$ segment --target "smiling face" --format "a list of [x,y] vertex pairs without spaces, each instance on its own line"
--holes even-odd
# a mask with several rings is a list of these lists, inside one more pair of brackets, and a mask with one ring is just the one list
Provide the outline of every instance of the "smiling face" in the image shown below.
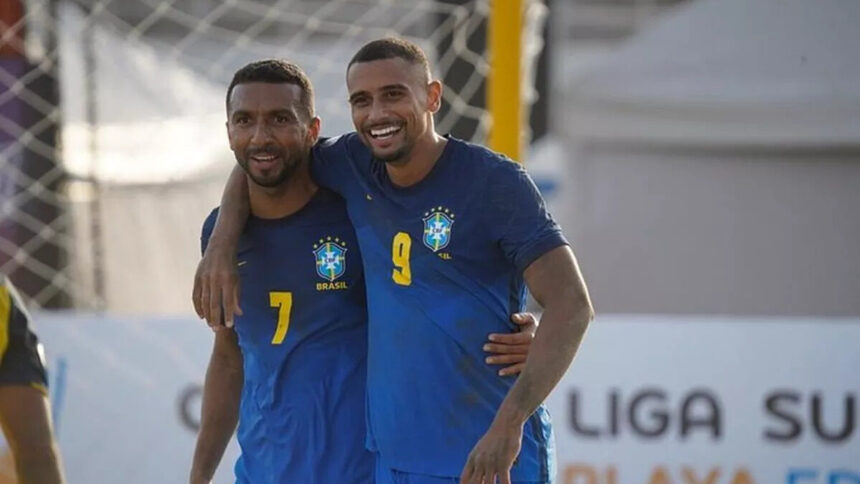
[[393,58],[354,63],[347,72],[347,83],[354,126],[361,139],[370,149],[376,158],[387,163],[406,163],[414,147],[422,137],[433,136],[432,114],[438,110],[441,99],[441,84],[436,81],[429,81],[424,67],[401,58]]
[[301,164],[306,161],[319,129],[319,118],[309,118],[301,106],[302,88],[296,84],[251,82],[235,85],[230,95],[227,126],[230,145],[238,163],[255,183],[264,187],[276,187],[285,183]]

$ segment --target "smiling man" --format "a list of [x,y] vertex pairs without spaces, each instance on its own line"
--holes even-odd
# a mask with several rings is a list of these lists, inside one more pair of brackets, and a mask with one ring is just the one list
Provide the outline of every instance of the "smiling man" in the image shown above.
[[[428,62],[420,47],[401,39],[382,39],[365,44],[350,61],[346,75],[355,132],[315,145],[310,169],[316,182],[342,195],[362,250],[369,312],[368,388],[368,445],[376,454],[376,483],[434,483],[553,482],[555,476],[551,424],[542,403],[569,366],[593,314],[587,291],[573,254],[558,225],[552,220],[536,187],[521,166],[485,148],[435,133],[433,116],[442,102],[442,84],[431,78]],[[213,325],[220,324],[222,303],[230,320],[238,309],[234,256],[247,211],[248,197],[241,173],[234,170],[224,195],[218,223],[195,280],[194,308]],[[484,364],[484,335],[511,331],[509,316],[523,309],[527,287],[545,310],[527,360],[518,379],[503,377]]]
[[[294,64],[274,59],[251,63],[236,72],[227,91],[227,135],[249,194],[251,214],[243,229],[237,252],[239,277],[243,285],[244,314],[237,316],[234,327],[217,330],[204,388],[202,418],[190,478],[192,484],[210,483],[238,421],[238,439],[242,452],[235,466],[236,481],[241,484],[310,483],[365,483],[373,481],[374,455],[365,450],[365,415],[367,336],[365,286],[359,244],[349,221],[343,199],[328,189],[317,187],[309,174],[309,155],[319,133],[320,121],[314,114],[313,89],[306,75]],[[506,370],[515,372],[525,357],[533,327],[531,315],[517,315],[516,321],[526,326],[527,332],[493,336],[502,343],[499,357],[515,366]],[[206,250],[218,210],[214,210],[203,225],[202,246]]]
[[[364,410],[366,343],[365,291],[357,243],[339,196],[314,184],[308,172],[308,153],[318,136],[320,121],[314,114],[312,85],[296,65],[278,61],[263,61],[247,65],[235,73],[227,92],[227,129],[230,146],[249,187],[251,215],[243,232],[238,254],[241,259],[240,276],[245,289],[246,310],[234,328],[217,331],[204,387],[201,424],[190,477],[191,484],[209,484],[238,421],[238,439],[242,452],[235,466],[236,483],[334,482],[345,474],[353,477],[345,482],[361,483],[373,478],[372,458],[364,449]],[[311,251],[324,240],[342,249],[335,273],[323,273]],[[323,277],[344,282],[343,290],[319,292],[314,284]],[[217,213],[216,208],[203,225],[202,246],[206,248]]]

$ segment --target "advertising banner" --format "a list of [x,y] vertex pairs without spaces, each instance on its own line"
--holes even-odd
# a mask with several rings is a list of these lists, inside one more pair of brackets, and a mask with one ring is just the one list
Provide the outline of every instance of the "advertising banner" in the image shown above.
[[[860,484],[860,320],[600,316],[590,327],[575,362],[547,401],[554,423],[559,484]],[[211,330],[195,319],[124,319],[43,312],[34,316],[39,335],[46,348],[55,422],[69,482],[96,484],[187,483],[199,419],[202,384],[213,341]],[[225,455],[214,483],[232,483],[232,468],[239,452],[234,440]],[[11,464],[7,456],[1,457],[0,468]]]
[[860,321],[856,320],[602,316],[593,323],[573,365],[548,400],[554,423],[559,463],[558,483],[566,484],[860,484],[860,427],[858,421],[860,386]]
[[[108,484],[187,483],[199,424],[202,385],[214,338],[206,324],[193,318],[173,319],[115,318],[58,313],[34,314],[35,325],[40,339],[45,346],[55,425],[69,483]],[[228,448],[213,482],[217,484],[233,483],[233,465],[239,453],[235,438]]]

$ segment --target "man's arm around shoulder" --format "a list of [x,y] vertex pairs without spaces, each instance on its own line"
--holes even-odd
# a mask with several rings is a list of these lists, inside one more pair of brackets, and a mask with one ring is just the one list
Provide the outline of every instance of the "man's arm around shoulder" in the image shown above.
[[233,317],[237,314],[242,314],[238,304],[239,298],[238,275],[236,269],[236,252],[240,235],[250,213],[249,193],[246,174],[238,165],[233,168],[224,190],[216,223],[195,275],[192,298],[195,310],[199,317],[204,318],[212,329],[221,328],[222,322],[228,327],[232,327]]

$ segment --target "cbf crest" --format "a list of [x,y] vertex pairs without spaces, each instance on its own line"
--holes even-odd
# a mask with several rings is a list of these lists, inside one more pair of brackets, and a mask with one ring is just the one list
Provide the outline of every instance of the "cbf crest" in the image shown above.
[[454,214],[448,209],[440,206],[432,209],[424,214],[424,233],[423,244],[434,252],[436,252],[448,246],[452,235],[452,228],[454,221]]
[[316,271],[319,276],[326,280],[332,282],[344,274],[346,269],[346,260],[345,255],[347,251],[345,242],[336,237],[328,237],[321,239],[314,246],[314,254],[316,261]]

